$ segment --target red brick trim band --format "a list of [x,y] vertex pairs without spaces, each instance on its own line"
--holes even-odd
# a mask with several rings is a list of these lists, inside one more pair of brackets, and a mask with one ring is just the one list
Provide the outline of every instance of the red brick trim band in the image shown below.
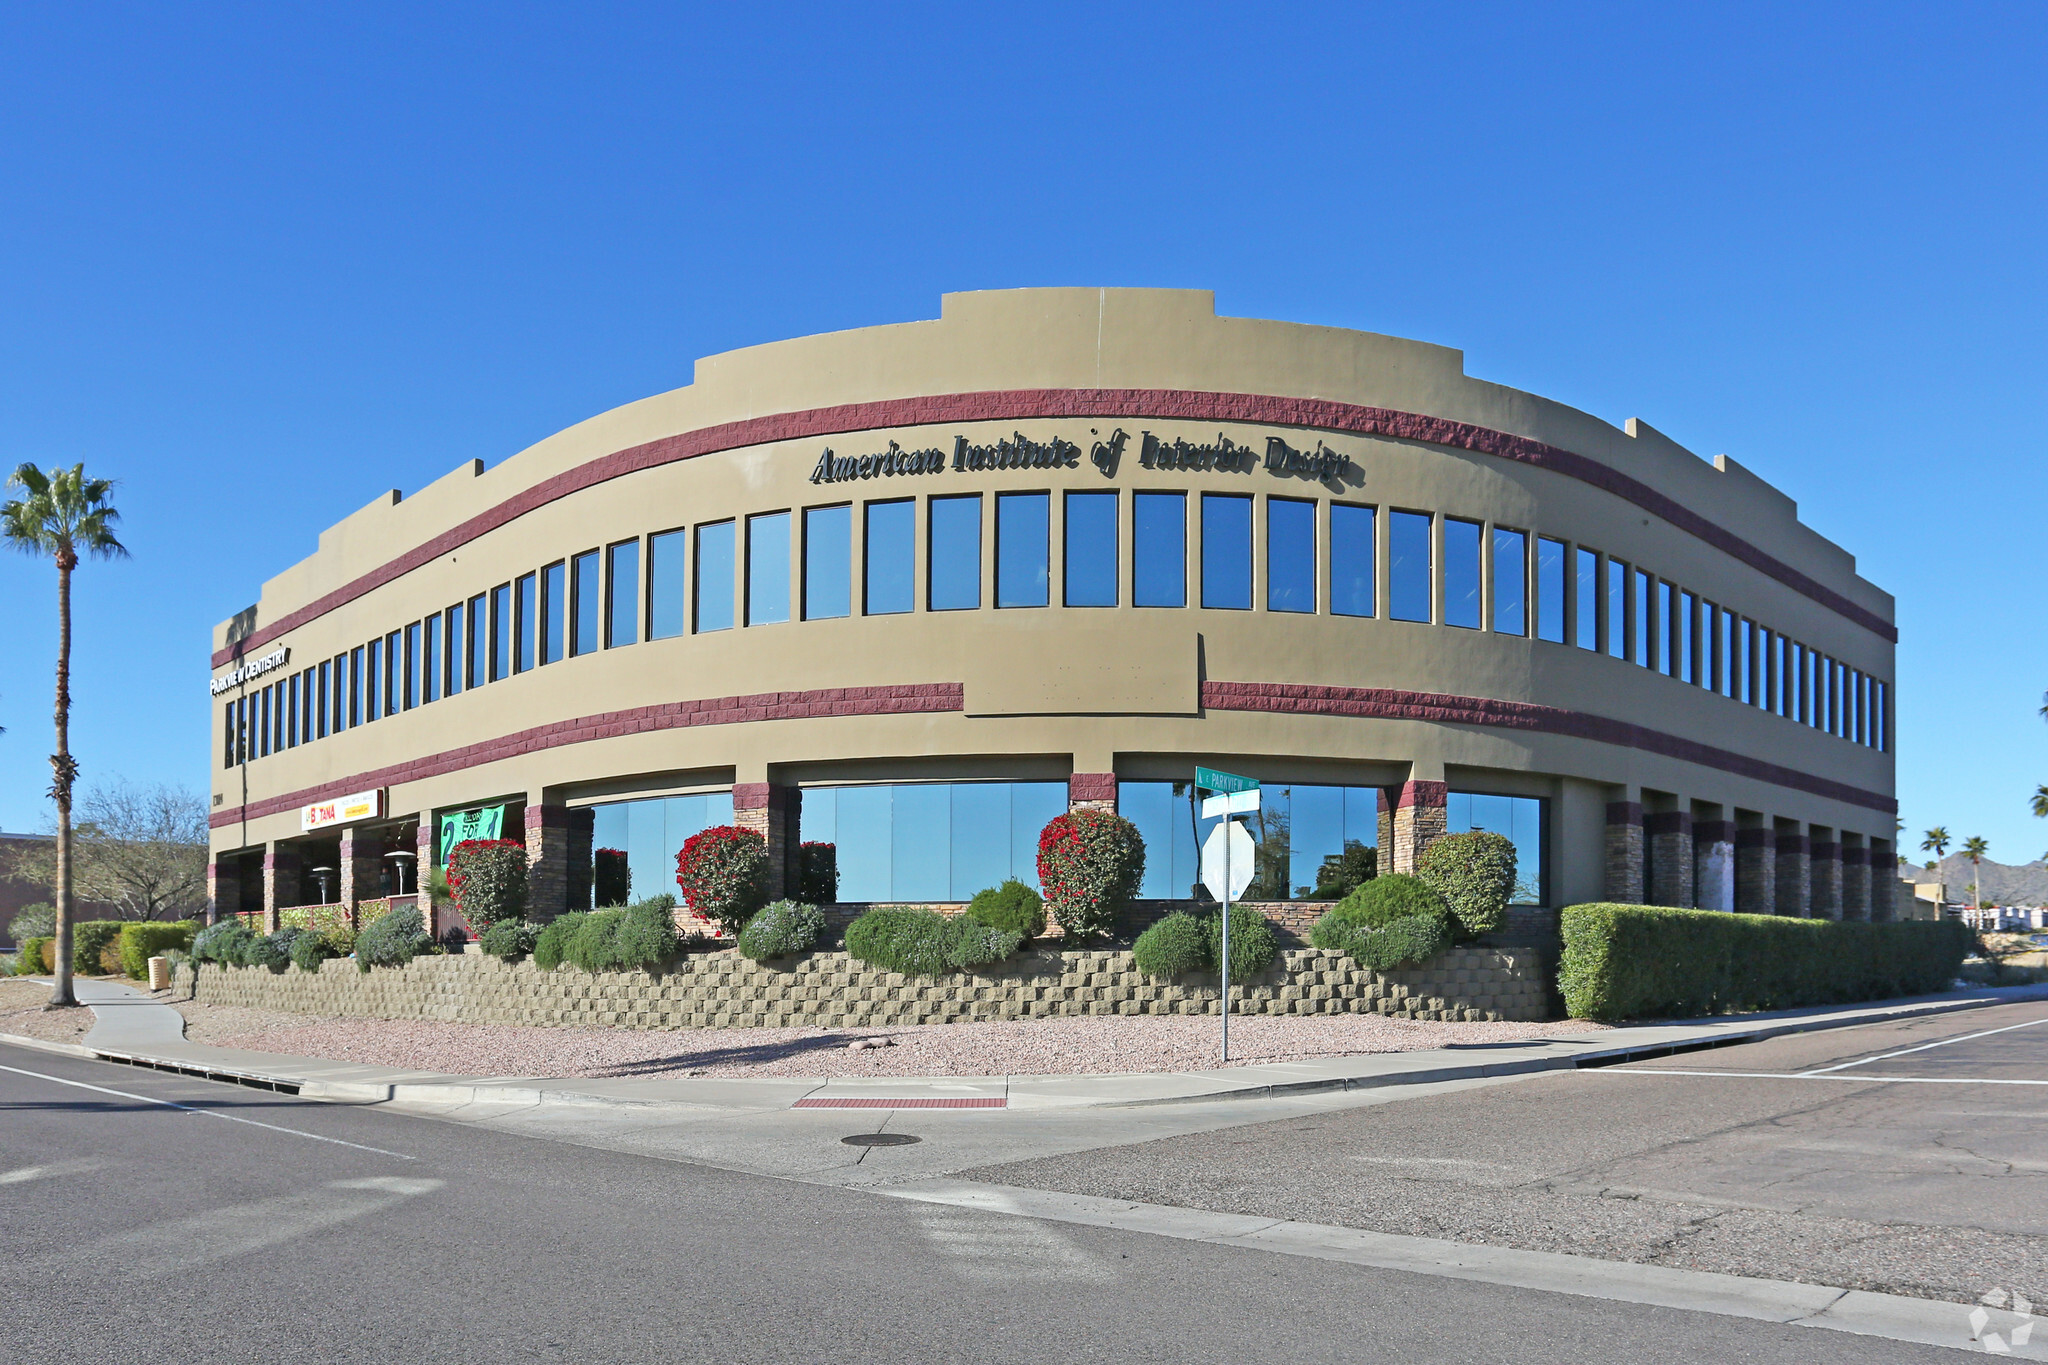
[[1639,802],[1620,801],[1608,803],[1606,807],[1606,823],[1610,826],[1642,826],[1644,818],[1643,808]]
[[1115,773],[1076,773],[1069,775],[1069,802],[1092,801],[1116,801],[1118,797],[1118,779]]
[[1425,694],[1392,690],[1280,684],[1207,681],[1201,684],[1202,706],[1212,709],[1342,716],[1490,726],[1562,734],[1650,752],[1895,815],[1896,799],[1715,747],[1614,719],[1541,705],[1444,694]]
[[1694,825],[1693,832],[1696,841],[1704,843],[1733,843],[1735,827],[1732,822],[1716,820],[1698,822]]
[[1787,832],[1776,835],[1776,851],[1785,854],[1797,854],[1804,855],[1809,853],[1808,836],[1801,833]]
[[1639,480],[1582,455],[1489,428],[1412,413],[1327,400],[1259,395],[1147,389],[1041,389],[964,393],[843,405],[747,419],[678,434],[612,453],[544,480],[213,654],[215,669],[539,507],[614,478],[705,454],[785,440],[815,438],[885,427],[1056,418],[1178,419],[1291,426],[1387,437],[1458,448],[1538,467],[1593,485],[1633,503],[1895,644],[1896,626]]
[[496,761],[582,742],[682,728],[786,719],[963,711],[964,685],[956,683],[929,683],[772,693],[675,702],[606,713],[530,729],[259,801],[212,813],[209,827],[218,828],[295,809],[337,790],[362,790],[400,785]]
[[[1425,780],[1411,780],[1401,785],[1398,791],[1397,809],[1424,808],[1443,808],[1447,806],[1448,784],[1444,782]],[[1232,709],[1225,707],[1218,709]]]
[[1683,811],[1646,812],[1645,819],[1645,830],[1650,836],[1671,835],[1691,836],[1690,813]]
[[1738,828],[1735,841],[1738,849],[1774,848],[1773,833],[1770,829],[1760,826]]

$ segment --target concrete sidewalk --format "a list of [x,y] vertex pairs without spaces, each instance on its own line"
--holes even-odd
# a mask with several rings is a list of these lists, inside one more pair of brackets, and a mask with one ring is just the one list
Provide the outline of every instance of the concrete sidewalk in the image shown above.
[[620,1079],[468,1076],[404,1070],[191,1043],[183,1038],[183,1017],[170,1007],[122,983],[80,980],[76,990],[98,1019],[79,1050],[66,1045],[31,1044],[339,1101],[570,1105],[750,1112],[797,1108],[884,1111],[899,1109],[1101,1109],[1302,1095],[1321,1092],[1512,1076],[1720,1046],[1809,1030],[1838,1028],[2048,997],[2048,985],[1967,990],[1915,999],[1624,1027],[1600,1033],[1514,1043],[1453,1045],[1441,1049],[1167,1073],[909,1078],[692,1078]]

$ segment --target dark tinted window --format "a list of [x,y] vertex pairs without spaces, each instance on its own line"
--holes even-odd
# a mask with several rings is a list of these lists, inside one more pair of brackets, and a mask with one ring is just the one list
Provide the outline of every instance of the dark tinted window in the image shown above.
[[1268,610],[1309,614],[1316,611],[1315,578],[1316,574],[1315,507],[1314,502],[1270,497],[1267,501],[1267,564]]
[[1063,602],[1070,607],[1115,607],[1118,599],[1118,495],[1114,492],[1067,492],[1064,505]]
[[1133,497],[1133,601],[1139,607],[1184,607],[1186,603],[1186,495],[1179,493],[1137,492]]
[[1201,502],[1202,607],[1213,609],[1250,609],[1252,605],[1252,502],[1249,496],[1204,493]]

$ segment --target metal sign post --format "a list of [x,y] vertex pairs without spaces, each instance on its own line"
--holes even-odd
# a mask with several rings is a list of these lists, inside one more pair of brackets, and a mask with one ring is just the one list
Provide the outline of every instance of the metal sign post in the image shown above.
[[1196,790],[1217,793],[1202,799],[1203,818],[1222,818],[1222,823],[1213,829],[1202,849],[1202,882],[1221,904],[1222,924],[1219,969],[1222,1061],[1229,1062],[1230,975],[1230,913],[1232,902],[1249,886],[1256,857],[1253,844],[1239,817],[1260,810],[1257,780],[1197,767]]

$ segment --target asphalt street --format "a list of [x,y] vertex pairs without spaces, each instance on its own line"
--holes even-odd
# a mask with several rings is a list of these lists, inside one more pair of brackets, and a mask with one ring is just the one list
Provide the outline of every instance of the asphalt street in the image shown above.
[[[860,1192],[371,1108],[334,1105],[0,1045],[0,1292],[12,1309],[0,1359],[26,1361],[975,1361],[1394,1360],[1420,1362],[1896,1361],[1952,1359],[1940,1349],[1734,1318],[1315,1261],[1264,1252],[884,1199]],[[849,1135],[891,1126],[891,1116],[825,1115]],[[1237,1130],[1229,1140],[1257,1144],[1270,1127]],[[1610,1090],[1665,1081],[1598,1078]],[[1289,1161],[1287,1148],[1244,1169]]]
[[962,1177],[998,1184],[1971,1303],[1997,1287],[2048,1302],[2048,1007],[2036,1002],[1781,1038],[1626,1065],[1568,1072],[1229,1129],[968,1168]]

